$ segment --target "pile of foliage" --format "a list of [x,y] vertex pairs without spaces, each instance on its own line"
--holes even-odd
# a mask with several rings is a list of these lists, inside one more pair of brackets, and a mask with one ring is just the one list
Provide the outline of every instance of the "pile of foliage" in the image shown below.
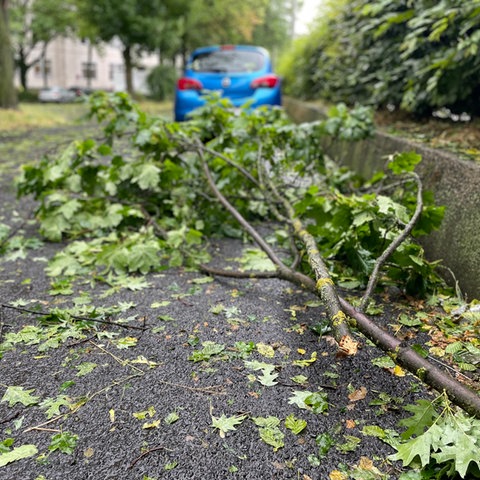
[[439,108],[446,108],[456,113],[466,112],[478,116],[479,110],[477,99],[480,91],[478,46],[480,37],[480,1],[445,0],[433,2],[427,0],[411,1],[354,0],[349,2],[330,2],[308,37],[300,39],[284,59],[282,68],[289,93],[295,96],[310,98],[318,96],[334,102],[343,101],[351,104],[358,102],[379,107],[398,107],[418,115],[427,115]]
[[[399,154],[392,163],[391,173],[400,177],[390,185],[383,171],[364,184],[353,173],[335,164],[323,154],[322,141],[325,137],[362,138],[371,132],[371,119],[368,109],[361,108],[349,113],[344,105],[333,108],[331,117],[325,121],[301,125],[293,125],[280,109],[245,110],[237,115],[225,100],[213,101],[203,108],[192,121],[181,124],[147,116],[123,94],[108,95],[98,92],[91,100],[92,113],[104,124],[105,137],[74,142],[57,157],[45,156],[39,163],[25,166],[18,184],[19,195],[33,194],[39,202],[37,214],[42,235],[52,241],[73,240],[49,265],[51,275],[71,276],[94,269],[99,278],[148,272],[179,265],[196,266],[209,259],[204,248],[209,237],[215,235],[240,237],[244,235],[237,222],[214,198],[202,170],[201,160],[206,159],[216,184],[243,217],[251,221],[279,221],[278,205],[267,196],[265,185],[267,176],[291,203],[297,217],[301,217],[323,253],[335,280],[342,286],[353,288],[365,286],[377,259],[407,223],[416,206],[416,184],[401,176],[421,160],[417,154]],[[438,287],[435,265],[427,261],[414,237],[428,233],[440,224],[443,210],[434,206],[431,196],[425,193],[423,213],[412,233],[394,253],[382,274],[382,284],[396,283],[410,293],[423,294]],[[285,225],[281,225],[270,240],[279,246],[288,248],[290,235]],[[304,271],[309,271],[303,251]]]

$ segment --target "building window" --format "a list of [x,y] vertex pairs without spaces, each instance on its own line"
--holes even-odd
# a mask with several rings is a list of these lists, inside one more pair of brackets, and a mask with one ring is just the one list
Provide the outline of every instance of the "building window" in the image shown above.
[[91,79],[95,79],[97,76],[97,67],[96,63],[92,62],[82,62],[82,74],[84,78]]
[[109,67],[109,80],[112,81],[113,81],[116,76],[123,73],[123,65],[121,64],[110,64]]
[[36,77],[42,77],[45,72],[46,77],[51,75],[51,69],[52,65],[51,60],[45,59],[44,61],[40,60],[40,62],[36,64],[35,65],[34,69],[34,73]]

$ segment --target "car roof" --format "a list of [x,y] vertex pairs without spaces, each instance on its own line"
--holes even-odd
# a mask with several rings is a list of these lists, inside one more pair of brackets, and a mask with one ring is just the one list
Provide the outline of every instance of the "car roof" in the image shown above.
[[255,51],[261,53],[269,58],[269,52],[264,48],[259,46],[249,45],[235,45],[225,44],[223,45],[215,45],[200,47],[196,49],[192,52],[192,56],[204,53],[223,50],[227,51],[230,50],[234,50]]

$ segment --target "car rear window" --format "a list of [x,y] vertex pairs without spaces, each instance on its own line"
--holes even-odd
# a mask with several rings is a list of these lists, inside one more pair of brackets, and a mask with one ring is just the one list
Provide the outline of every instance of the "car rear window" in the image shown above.
[[197,72],[228,73],[232,73],[251,72],[259,70],[263,68],[265,62],[265,58],[263,54],[255,51],[239,50],[217,50],[219,51],[204,52],[193,56],[191,64],[191,69]]

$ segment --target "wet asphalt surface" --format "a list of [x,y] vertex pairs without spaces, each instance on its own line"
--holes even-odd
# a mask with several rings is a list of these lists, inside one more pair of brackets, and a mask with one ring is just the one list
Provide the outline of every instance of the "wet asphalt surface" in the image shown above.
[[[396,480],[401,466],[386,459],[394,450],[379,439],[362,433],[363,427],[375,425],[398,430],[397,421],[408,415],[401,407],[429,394],[413,376],[398,377],[371,362],[383,354],[358,334],[362,347],[355,357],[339,357],[329,336],[319,337],[311,329],[324,315],[323,307],[315,305],[316,298],[281,280],[219,279],[204,284],[204,274],[176,269],[146,276],[149,287],[139,291],[121,290],[105,297],[105,285],[76,281],[74,295],[49,295],[51,279],[45,275],[46,262],[63,246],[45,243],[40,249],[28,251],[26,258],[13,260],[0,259],[0,300],[5,306],[21,300],[42,306],[45,311],[56,306],[66,309],[80,294],[88,294],[96,306],[111,306],[130,301],[133,307],[111,320],[127,319],[125,325],[141,327],[145,330],[119,328],[113,325],[98,325],[99,336],[68,340],[57,347],[39,352],[39,345],[18,345],[0,358],[0,399],[9,386],[21,386],[42,400],[62,394],[82,405],[70,412],[65,406],[49,422],[42,407],[0,402],[0,441],[14,437],[14,446],[36,444],[38,454],[0,467],[0,480],[52,480],[253,479],[328,479],[331,471],[359,464],[362,457],[368,457],[381,472]],[[16,201],[12,180],[13,169],[2,171],[0,221],[36,236],[35,224],[23,223],[33,205],[31,200]],[[237,240],[212,241],[212,265],[222,267],[234,264],[245,245]],[[278,417],[285,445],[277,450],[263,442],[252,417]],[[328,397],[328,411],[316,414],[289,402],[294,391],[320,390]],[[2,307],[0,339],[26,325],[39,325],[37,316]],[[48,451],[53,434],[67,431],[79,437],[72,454]],[[249,369],[244,360],[275,364],[276,384],[268,387],[259,383],[260,372]],[[212,426],[212,417],[243,415],[245,420],[222,438]],[[4,138],[0,153],[2,165],[23,161],[38,154],[38,147],[22,156]],[[208,340],[224,346],[224,350],[207,361],[188,360]],[[284,419],[291,414],[307,422],[306,429],[297,436],[285,427]],[[335,443],[321,460],[316,437],[329,432]],[[253,351],[242,359],[235,342],[253,342]],[[292,362],[311,358],[314,351],[317,357],[309,366],[299,367]],[[80,364],[96,364],[90,373],[78,376]],[[130,348],[118,348],[118,338],[132,337]],[[393,310],[389,316],[377,318],[387,326],[396,315]],[[164,420],[172,411],[179,418],[171,424]],[[302,375],[308,378],[302,386],[291,378]],[[138,413],[148,411],[152,414],[140,419]]]

